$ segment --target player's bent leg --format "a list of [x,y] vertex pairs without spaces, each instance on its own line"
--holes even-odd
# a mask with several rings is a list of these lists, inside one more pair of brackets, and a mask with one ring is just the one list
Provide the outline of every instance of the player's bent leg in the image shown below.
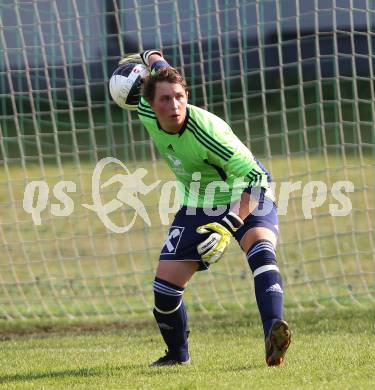
[[149,366],[166,366],[180,364],[190,364],[190,359],[188,349],[188,337],[189,333],[188,324],[188,318],[183,300],[183,294],[188,282],[199,266],[197,262],[186,261],[160,261],[154,282],[154,290],[155,304],[153,312],[160,331],[168,349],[165,355]]
[[247,253],[249,249],[253,246],[255,242],[264,239],[269,240],[276,249],[277,242],[277,237],[275,233],[270,229],[266,227],[262,226],[258,226],[252,228],[247,231],[241,239],[240,245],[244,252]]
[[276,247],[276,236],[273,231],[265,227],[256,227],[248,230],[241,241],[241,245],[246,252],[246,256],[254,278],[254,284],[256,299],[262,321],[265,338],[266,354],[266,360],[268,365],[279,365],[283,363],[285,354],[289,346],[291,338],[291,333],[288,324],[282,320],[283,316],[283,284],[279,269],[276,260],[275,245]]
[[186,287],[188,282],[194,274],[199,268],[199,261],[166,261],[160,260],[156,272],[156,277],[160,278],[184,288]]

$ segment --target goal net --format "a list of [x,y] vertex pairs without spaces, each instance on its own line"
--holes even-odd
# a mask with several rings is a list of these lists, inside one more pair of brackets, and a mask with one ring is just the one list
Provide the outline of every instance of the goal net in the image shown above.
[[[181,71],[190,85],[190,102],[213,112],[228,122],[239,137],[272,174],[280,221],[280,236],[277,250],[278,262],[284,278],[286,307],[365,304],[375,300],[374,214],[375,2],[368,0],[208,0],[204,1],[150,0],[65,0],[15,1],[5,0],[0,5],[0,282],[0,317],[5,320],[17,319],[126,317],[152,311],[152,282],[160,251],[176,207],[174,180],[135,114],[119,108],[109,98],[108,81],[121,55],[153,48],[161,49],[170,63]],[[252,277],[243,255],[233,242],[227,253],[210,271],[197,274],[187,290],[186,302],[191,310],[223,310],[255,307]]]

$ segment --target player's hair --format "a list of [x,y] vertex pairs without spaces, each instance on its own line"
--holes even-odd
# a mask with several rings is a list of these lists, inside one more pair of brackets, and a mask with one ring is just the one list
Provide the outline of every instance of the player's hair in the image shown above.
[[142,87],[142,94],[145,99],[150,103],[152,103],[155,97],[155,91],[157,82],[167,82],[173,84],[180,84],[184,89],[187,93],[188,88],[185,80],[175,68],[169,67],[168,68],[164,68],[158,71],[154,74],[149,75],[144,81]]

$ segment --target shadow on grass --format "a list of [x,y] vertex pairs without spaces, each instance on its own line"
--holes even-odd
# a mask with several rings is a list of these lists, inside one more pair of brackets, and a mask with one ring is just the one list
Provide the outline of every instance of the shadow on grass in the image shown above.
[[[11,375],[6,375],[0,376],[0,384],[12,382],[20,382],[36,380],[43,379],[63,378],[74,377],[90,377],[103,375],[103,374],[109,367],[93,367],[91,368],[82,368],[71,370],[52,371],[46,372],[35,372],[23,373]],[[126,367],[111,367],[110,372],[124,370]]]

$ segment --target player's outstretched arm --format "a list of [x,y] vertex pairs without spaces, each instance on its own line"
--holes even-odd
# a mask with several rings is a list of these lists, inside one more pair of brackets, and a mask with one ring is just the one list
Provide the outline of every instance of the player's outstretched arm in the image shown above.
[[151,67],[153,62],[157,61],[161,57],[162,59],[162,54],[160,51],[156,50],[147,50],[145,51],[140,53],[132,54],[122,58],[119,62],[119,64],[124,64],[128,62],[142,63],[146,66]]
[[170,66],[159,51],[155,50],[148,50],[144,52],[135,54],[131,54],[123,58],[119,62],[119,67],[115,70],[110,79],[109,87],[111,96],[118,106],[131,110],[136,110],[141,97],[141,85],[144,80],[150,73],[153,74],[159,70]]
[[131,54],[126,57],[122,58],[119,62],[119,64],[134,63],[138,63],[142,64],[146,66],[150,69],[151,73],[153,73],[163,68],[170,67],[169,63],[165,60],[161,52],[157,50],[147,50],[147,51],[140,53],[135,54]]

